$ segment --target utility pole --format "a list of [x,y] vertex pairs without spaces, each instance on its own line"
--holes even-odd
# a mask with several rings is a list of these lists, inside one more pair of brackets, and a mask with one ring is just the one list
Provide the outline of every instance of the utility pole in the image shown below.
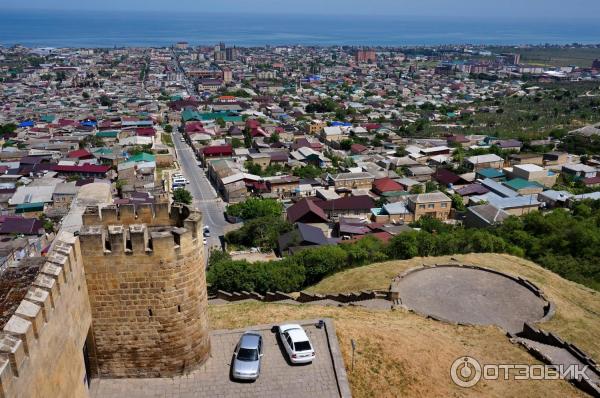
[[351,371],[355,370],[354,369],[354,361],[355,355],[356,343],[354,339],[351,339],[352,353],[352,360]]

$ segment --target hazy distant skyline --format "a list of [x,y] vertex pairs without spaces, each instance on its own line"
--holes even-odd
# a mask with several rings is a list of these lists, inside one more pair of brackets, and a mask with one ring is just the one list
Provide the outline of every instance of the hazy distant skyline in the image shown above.
[[213,12],[258,13],[305,14],[328,15],[332,14],[363,15],[388,15],[443,16],[458,17],[463,16],[485,18],[528,18],[585,19],[597,18],[600,13],[600,1],[596,0],[425,0],[416,1],[412,0],[306,0],[290,2],[283,0],[224,0],[220,2],[199,0],[180,0],[167,2],[163,0],[3,0],[0,5],[0,9],[51,10],[145,11],[182,12]]

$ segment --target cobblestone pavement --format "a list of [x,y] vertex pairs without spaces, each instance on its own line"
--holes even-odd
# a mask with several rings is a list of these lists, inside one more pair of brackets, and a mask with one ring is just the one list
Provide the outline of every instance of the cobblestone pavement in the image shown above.
[[242,397],[246,398],[255,397],[304,397],[317,398],[340,397],[326,334],[325,329],[319,329],[312,325],[304,327],[315,349],[316,357],[312,364],[295,366],[290,365],[284,356],[284,348],[277,342],[276,334],[267,329],[260,329],[264,340],[264,354],[260,378],[255,383],[235,382],[230,379],[230,367],[233,350],[242,332],[238,331],[218,331],[211,334],[212,356],[201,368],[185,376],[163,379],[92,379],[91,398],[128,398],[215,397]]

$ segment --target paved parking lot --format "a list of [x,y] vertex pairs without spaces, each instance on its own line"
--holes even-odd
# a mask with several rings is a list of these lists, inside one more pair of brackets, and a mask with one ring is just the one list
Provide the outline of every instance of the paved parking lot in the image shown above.
[[[336,374],[325,328],[319,329],[312,324],[306,325],[302,323],[315,349],[317,359],[310,365],[290,365],[285,358],[283,347],[279,344],[275,333],[271,333],[270,326],[262,326],[255,329],[249,327],[245,330],[258,330],[262,333],[264,342],[264,354],[260,378],[255,382],[235,382],[230,379],[230,367],[233,350],[244,330],[216,331],[212,333],[212,356],[201,368],[185,376],[165,379],[93,379],[91,389],[91,396],[95,398],[206,397],[315,397],[324,398],[341,396],[336,378]],[[341,362],[338,351],[334,349],[334,353]],[[337,339],[334,332],[332,339]],[[345,384],[345,374],[343,378]]]

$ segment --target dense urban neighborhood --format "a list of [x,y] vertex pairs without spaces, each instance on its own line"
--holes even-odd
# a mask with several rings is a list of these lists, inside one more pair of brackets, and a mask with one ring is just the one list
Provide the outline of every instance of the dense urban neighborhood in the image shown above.
[[[414,266],[425,265],[427,257],[446,256],[447,263],[485,252],[536,263],[598,297],[600,279],[600,47],[583,45],[522,47],[458,46],[412,47],[289,46],[239,47],[227,45],[197,46],[180,41],[167,48],[121,48],[99,49],[0,47],[0,269],[25,287],[37,277],[22,277],[17,266],[31,258],[46,258],[79,235],[84,261],[121,250],[140,264],[168,248],[161,238],[174,239],[178,267],[185,268],[184,249],[198,241],[202,266],[198,274],[177,275],[174,290],[191,280],[207,282],[207,294],[186,289],[185,297],[215,304],[237,300],[340,303],[379,309],[394,299],[394,282],[402,289],[400,277],[394,279],[390,293],[377,292],[386,286],[330,291],[335,294],[370,290],[353,296],[331,297],[314,287],[340,271],[357,272],[364,266],[385,261],[415,259]],[[319,349],[331,349],[333,365],[324,365],[330,386],[321,396],[350,396],[339,346],[310,323],[302,323]],[[118,283],[99,275],[88,287],[92,308],[110,303],[111,293],[102,291],[103,282],[115,289],[143,289],[141,278]],[[97,336],[98,350],[90,368],[104,376],[137,377],[130,368],[105,368],[110,349],[102,352],[103,339]],[[122,292],[122,302],[138,307],[133,318],[164,316],[152,299],[140,302]],[[522,325],[542,317],[517,318],[514,338],[524,339],[526,348],[542,332]],[[600,359],[597,330],[582,337],[572,332],[563,337],[577,341],[596,341],[585,348]],[[3,302],[0,326],[7,325],[21,298]],[[535,293],[546,317],[550,303],[534,284],[519,278],[519,282]],[[101,383],[96,396],[117,396],[126,387]],[[206,356],[207,344],[192,348],[184,364]],[[0,354],[14,368],[13,349],[2,339]],[[600,393],[600,386],[591,382],[569,392]],[[214,345],[233,343],[226,334],[210,335]],[[356,381],[351,375],[351,386],[356,396],[369,396]],[[206,311],[189,317],[206,328]],[[284,340],[305,334],[289,334],[282,324],[278,330]],[[152,370],[145,377],[168,377],[170,373]],[[75,262],[78,249],[60,253]],[[247,344],[264,344],[255,337],[243,335]],[[15,284],[5,279],[0,291],[9,291]],[[157,278],[148,289],[166,289]],[[177,313],[187,311],[186,302],[176,303]],[[171,226],[168,233],[158,227],[158,219]],[[298,319],[320,318],[307,310]],[[40,321],[20,307],[34,326]],[[572,58],[556,60],[557,54],[575,54]],[[512,332],[503,322],[488,322]],[[121,308],[121,319],[130,315],[127,308]],[[267,318],[257,317],[255,323],[267,323]],[[104,272],[100,265],[91,278]],[[243,390],[227,390],[230,397]],[[517,273],[507,267],[497,272]]]

